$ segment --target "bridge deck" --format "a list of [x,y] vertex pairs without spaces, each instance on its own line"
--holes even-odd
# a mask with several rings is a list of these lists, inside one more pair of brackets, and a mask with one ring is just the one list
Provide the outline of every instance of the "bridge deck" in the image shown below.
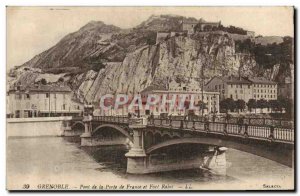
[[[166,128],[169,129],[189,131],[196,132],[202,132],[219,135],[225,135],[231,137],[239,137],[260,140],[270,141],[280,143],[294,144],[294,127],[283,126],[279,125],[263,125],[247,124],[245,123],[241,124],[237,123],[217,122],[213,122],[194,120],[172,120],[155,118],[148,120],[146,127]],[[129,125],[131,119],[128,119],[128,117],[118,116],[93,116],[93,122],[103,122]]]

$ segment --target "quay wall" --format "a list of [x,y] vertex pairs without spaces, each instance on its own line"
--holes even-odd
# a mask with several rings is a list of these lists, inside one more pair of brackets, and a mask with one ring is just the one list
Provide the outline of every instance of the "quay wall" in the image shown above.
[[6,128],[6,133],[7,137],[27,137],[46,136],[61,136],[63,133],[63,121],[66,120],[71,120],[72,117],[39,117],[35,118],[9,118],[7,119]]

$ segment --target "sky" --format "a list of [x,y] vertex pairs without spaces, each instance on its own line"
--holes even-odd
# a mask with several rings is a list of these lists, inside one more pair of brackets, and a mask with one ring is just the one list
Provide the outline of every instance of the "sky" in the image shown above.
[[20,65],[31,59],[36,55],[50,48],[66,35],[72,32],[76,31],[90,21],[102,21],[107,24],[111,24],[123,28],[130,28],[135,26],[148,19],[151,15],[170,14],[192,17],[197,19],[202,18],[208,21],[220,21],[225,26],[232,25],[253,31],[258,35],[269,36],[293,36],[294,27],[293,22],[293,7],[7,7],[7,69]]

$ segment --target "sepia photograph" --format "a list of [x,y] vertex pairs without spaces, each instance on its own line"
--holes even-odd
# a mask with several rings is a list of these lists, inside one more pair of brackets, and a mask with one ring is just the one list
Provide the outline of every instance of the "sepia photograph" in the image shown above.
[[7,191],[164,191],[239,191],[248,190],[271,191],[295,191],[296,150],[295,127],[295,72],[294,22],[295,8],[291,6],[208,7],[202,6],[161,7],[157,6],[123,7],[45,6],[41,7],[27,6],[6,6],[6,186]]

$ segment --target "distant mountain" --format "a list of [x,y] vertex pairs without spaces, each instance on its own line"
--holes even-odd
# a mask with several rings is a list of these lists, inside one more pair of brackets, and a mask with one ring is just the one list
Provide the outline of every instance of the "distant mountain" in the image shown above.
[[121,30],[120,28],[112,25],[107,25],[100,21],[91,21],[77,31],[69,34],[59,41],[56,45],[36,56],[32,59],[23,65],[37,68],[41,68],[44,70],[56,68],[73,67],[83,68],[97,63],[97,59],[95,59],[95,54],[99,53],[99,51],[102,51],[102,54],[106,54],[112,58],[119,58],[113,54],[118,47],[105,42],[112,34],[120,32]]

